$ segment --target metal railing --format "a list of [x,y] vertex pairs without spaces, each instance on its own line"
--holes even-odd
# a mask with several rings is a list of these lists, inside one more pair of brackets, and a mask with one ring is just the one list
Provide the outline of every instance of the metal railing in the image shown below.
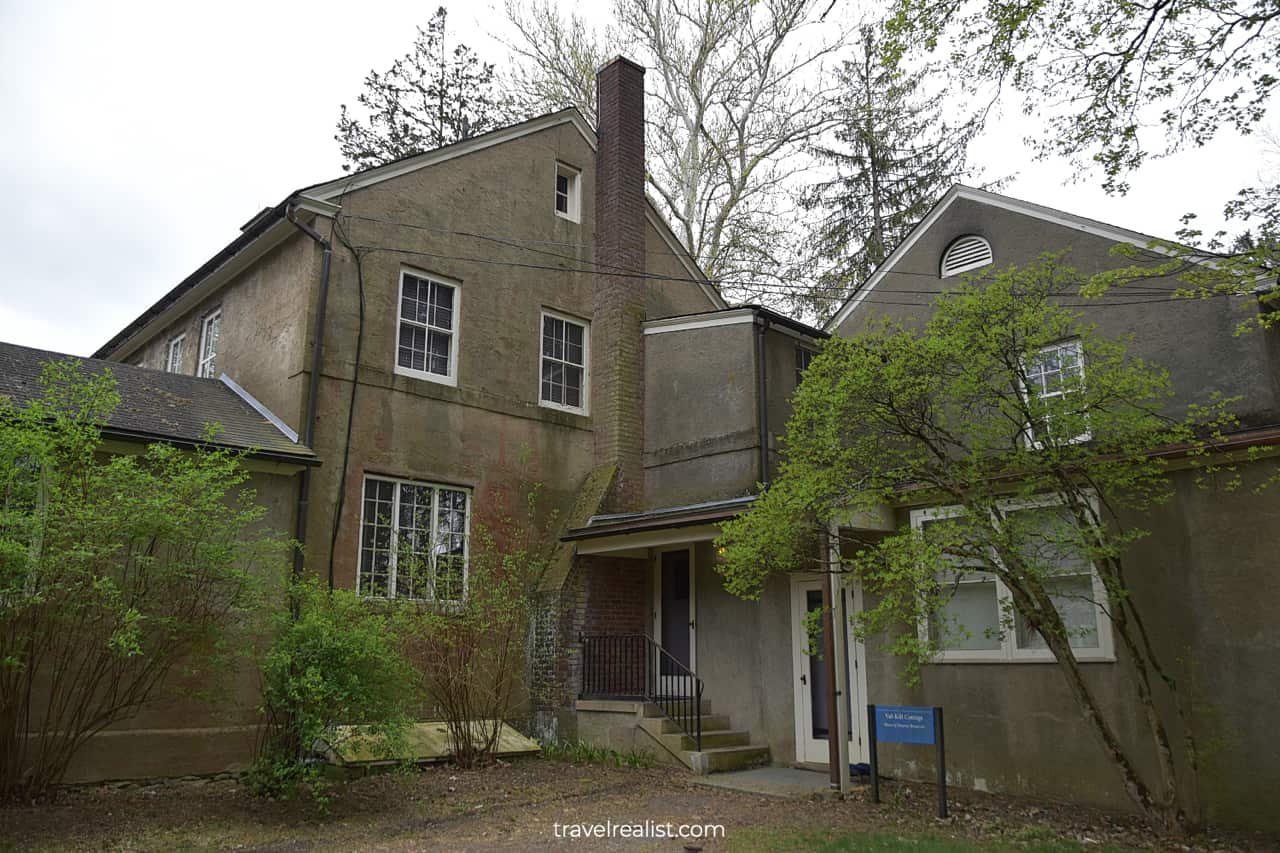
[[703,682],[691,670],[646,634],[579,634],[582,647],[582,688],[579,698],[598,699],[636,700],[653,704],[686,735],[693,739],[696,751],[701,751]]

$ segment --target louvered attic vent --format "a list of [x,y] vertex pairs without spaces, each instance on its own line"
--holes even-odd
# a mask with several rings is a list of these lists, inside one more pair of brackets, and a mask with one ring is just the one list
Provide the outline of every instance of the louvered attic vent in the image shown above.
[[984,238],[974,235],[960,237],[952,242],[944,254],[941,262],[940,277],[945,278],[982,267],[992,263],[993,259],[991,247]]

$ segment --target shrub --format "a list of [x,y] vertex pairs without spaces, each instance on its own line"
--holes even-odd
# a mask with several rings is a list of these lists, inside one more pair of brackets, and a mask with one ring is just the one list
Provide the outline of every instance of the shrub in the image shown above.
[[[522,679],[526,640],[539,586],[557,546],[553,532],[559,514],[543,506],[541,487],[526,482],[522,486],[525,504],[518,519],[507,514],[500,501],[492,508],[487,522],[476,522],[470,538],[469,576],[464,600],[450,603],[414,602],[402,611],[408,654],[421,674],[424,697],[448,726],[454,762],[464,767],[483,765],[494,760],[503,723],[524,698]],[[401,571],[413,557],[401,554]]]
[[77,751],[96,733],[135,714],[163,686],[179,688],[178,672],[198,677],[203,687],[217,685],[209,676],[226,671],[241,638],[248,637],[257,599],[255,569],[273,557],[282,558],[284,543],[257,527],[264,514],[252,491],[240,489],[247,477],[237,453],[206,448],[184,450],[153,443],[137,454],[107,455],[100,430],[120,400],[110,371],[89,375],[72,360],[45,366],[42,398],[21,407],[0,397],[0,798],[30,798],[60,782]]
[[292,797],[305,787],[319,794],[323,760],[314,753],[320,739],[335,749],[367,745],[389,758],[402,753],[415,697],[416,674],[403,653],[391,617],[350,590],[325,590],[315,579],[295,582],[289,590],[290,605],[276,616],[274,638],[262,664],[264,730],[247,780],[251,791],[260,795]]

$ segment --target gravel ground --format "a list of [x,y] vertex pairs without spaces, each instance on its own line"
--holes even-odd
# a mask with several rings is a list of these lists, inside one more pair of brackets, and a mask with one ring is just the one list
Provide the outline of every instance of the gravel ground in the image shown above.
[[933,817],[934,793],[930,786],[885,783],[883,805],[870,805],[862,788],[848,799],[785,800],[701,786],[683,772],[661,768],[641,770],[528,759],[472,772],[437,766],[416,772],[371,777],[336,787],[328,812],[321,814],[309,803],[255,800],[236,781],[178,782],[147,786],[99,786],[69,790],[50,803],[10,806],[0,810],[0,850],[243,850],[268,851],[377,850],[682,850],[685,842],[626,838],[573,840],[571,825],[582,823],[723,824],[725,837],[697,842],[705,851],[799,849],[818,847],[817,840],[853,836],[911,840],[923,835],[956,841],[956,849],[1012,849],[1078,850],[1129,849],[1252,851],[1280,849],[1278,840],[1246,835],[1211,835],[1183,843],[1158,840],[1133,819],[1069,806],[960,791],[952,792],[952,816],[944,822]]

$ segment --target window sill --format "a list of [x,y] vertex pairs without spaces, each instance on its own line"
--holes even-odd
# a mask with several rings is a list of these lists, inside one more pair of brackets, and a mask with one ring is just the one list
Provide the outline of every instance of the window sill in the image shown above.
[[420,371],[396,365],[393,372],[398,375],[452,387],[457,387],[457,381],[456,374],[442,375],[424,371]]
[[561,212],[555,209],[554,213],[556,217],[576,224],[580,224],[580,217],[576,217],[570,214]]
[[[961,657],[957,656],[939,655],[929,662],[930,665],[982,664],[1053,664],[1058,663],[1051,653],[1020,652],[1011,657],[1001,654],[965,656]],[[1085,653],[1076,653],[1075,658],[1078,663],[1116,663],[1115,655],[1096,651],[1089,651]]]
[[582,417],[589,417],[589,410],[585,407],[574,407],[566,406],[547,401],[539,400],[538,405],[542,408]]

